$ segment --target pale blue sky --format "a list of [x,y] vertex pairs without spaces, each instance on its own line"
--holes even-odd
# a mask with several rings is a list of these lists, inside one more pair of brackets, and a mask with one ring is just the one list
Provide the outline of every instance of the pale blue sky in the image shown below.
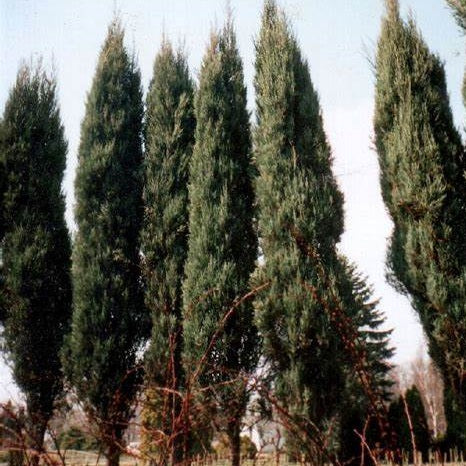
[[[381,298],[380,308],[386,311],[388,326],[394,329],[392,341],[397,348],[395,362],[404,363],[413,358],[422,342],[421,330],[407,300],[400,296],[384,282],[384,262],[386,242],[391,226],[380,197],[376,154],[372,151],[373,73],[370,62],[374,55],[383,7],[383,0],[280,0],[281,4],[288,13],[305,56],[309,60],[313,81],[320,95],[325,124],[335,158],[334,169],[345,195],[346,203],[346,229],[341,248],[368,276],[375,289],[375,296]],[[69,150],[64,188],[67,196],[67,221],[72,228],[73,183],[80,124],[83,117],[86,94],[90,88],[98,53],[115,10],[119,11],[126,29],[128,46],[137,53],[145,90],[150,79],[154,57],[160,45],[163,31],[175,43],[185,43],[192,73],[196,78],[211,26],[221,25],[225,16],[225,1],[218,0],[0,0],[0,106],[2,110],[21,61],[42,55],[48,68],[53,64],[59,82],[59,97]],[[464,116],[460,92],[464,63],[464,40],[443,0],[401,0],[403,15],[411,10],[430,47],[445,61],[452,104],[457,125],[462,126]],[[249,107],[254,108],[252,80],[254,55],[253,37],[258,33],[262,0],[231,0],[236,26],[240,51],[244,61],[246,82],[249,90]],[[7,368],[0,362],[0,400],[16,393]]]

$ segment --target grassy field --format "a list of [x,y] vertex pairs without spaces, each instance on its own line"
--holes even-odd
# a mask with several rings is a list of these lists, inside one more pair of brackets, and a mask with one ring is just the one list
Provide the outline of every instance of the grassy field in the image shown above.
[[[67,466],[104,466],[106,463],[106,458],[102,455],[96,453],[73,450],[66,451],[65,460]],[[305,466],[298,463],[289,463],[286,455],[281,455],[279,459],[275,455],[269,454],[259,456],[255,461],[251,460],[242,460],[242,466]],[[231,462],[227,459],[215,459],[213,456],[206,459],[191,462],[192,466],[229,466]],[[120,461],[120,466],[147,466],[149,462],[127,455],[122,455]],[[446,465],[453,466],[466,466],[466,462],[462,460],[446,463],[438,463],[433,461],[428,463],[424,463],[425,465],[436,466]],[[0,466],[7,466],[8,457],[7,452],[0,450]],[[60,464],[61,462],[57,456],[57,463]],[[391,466],[389,463],[383,463],[387,466]],[[55,456],[54,453],[50,453],[51,457]],[[423,466],[419,462],[416,466]],[[406,463],[405,466],[411,466]]]

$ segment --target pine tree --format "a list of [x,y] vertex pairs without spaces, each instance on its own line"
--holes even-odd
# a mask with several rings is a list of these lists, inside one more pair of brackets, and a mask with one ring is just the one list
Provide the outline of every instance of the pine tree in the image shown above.
[[[160,387],[167,387],[177,392],[181,389],[183,378],[181,360],[182,338],[182,279],[187,252],[188,230],[188,169],[193,147],[195,124],[193,104],[194,92],[185,57],[180,51],[175,54],[169,42],[164,42],[155,60],[153,77],[148,91],[145,136],[145,185],[144,192],[145,210],[144,227],[142,233],[142,248],[145,261],[144,269],[146,286],[145,303],[152,316],[152,335],[149,349],[146,354],[146,379],[152,396],[149,401],[160,408],[150,423],[150,430],[161,429],[167,435],[172,463],[178,463],[181,459],[180,436],[176,425],[180,412],[179,394],[161,392]],[[151,405],[146,409],[151,412]]]
[[[57,100],[56,82],[39,67],[24,66],[19,70],[15,84],[10,92],[4,111],[0,144],[0,163],[2,175],[1,209],[2,223],[1,234],[2,288],[5,350],[12,364],[14,380],[25,396],[29,426],[27,430],[30,447],[40,453],[43,448],[44,435],[57,399],[62,394],[63,380],[60,352],[64,336],[68,330],[71,312],[70,241],[64,217],[65,205],[61,185],[65,168],[67,148]],[[32,461],[38,463],[37,455]]]
[[[351,319],[352,324],[357,331],[356,349],[360,351],[364,373],[367,377],[369,385],[364,387],[356,371],[354,362],[349,357],[346,378],[346,383],[340,410],[340,438],[338,455],[341,462],[347,464],[362,464],[361,447],[361,441],[357,433],[366,435],[366,443],[373,448],[377,443],[384,447],[391,447],[383,437],[386,432],[381,432],[370,398],[379,400],[384,403],[390,400],[392,384],[389,377],[391,366],[387,361],[393,356],[394,352],[389,343],[391,331],[382,329],[386,319],[378,307],[378,301],[372,298],[373,292],[372,288],[368,286],[365,278],[359,273],[354,265],[347,262],[345,258],[341,257],[343,275],[340,279],[340,286],[345,312]],[[366,461],[372,461],[365,455]]]
[[327,434],[337,413],[344,382],[342,344],[330,321],[328,305],[338,293],[337,276],[340,265],[335,248],[343,229],[343,199],[331,171],[331,154],[324,131],[318,97],[313,87],[307,63],[303,59],[286,19],[273,1],[266,1],[261,30],[256,46],[256,74],[255,79],[257,118],[257,127],[255,133],[255,158],[260,172],[256,183],[259,212],[258,216],[260,244],[266,262],[255,273],[254,283],[270,283],[269,287],[259,295],[256,301],[258,326],[264,341],[264,352],[274,374],[275,395],[295,421],[295,425],[306,426],[306,438],[300,440],[293,432],[289,435],[288,444],[298,441],[297,448],[309,450],[310,445],[322,434]]
[[[376,65],[376,105],[375,122],[376,144],[381,170],[382,195],[394,224],[394,228],[387,257],[390,279],[399,290],[409,296],[422,324],[428,340],[430,354],[443,375],[447,390],[446,412],[450,413],[449,428],[456,424],[452,417],[459,416],[465,421],[466,393],[463,385],[466,351],[466,250],[464,246],[464,233],[466,226],[466,202],[465,157],[459,134],[454,125],[446,88],[444,68],[438,57],[430,52],[412,20],[406,23],[400,17],[396,0],[390,0],[378,45]],[[449,432],[454,441],[465,445],[464,431]]]
[[[198,373],[199,386],[212,388],[204,392],[203,403],[216,405],[220,412],[219,419],[230,440],[233,465],[239,464],[241,422],[248,398],[244,378],[255,366],[257,355],[256,332],[253,322],[253,309],[250,301],[238,302],[248,291],[249,276],[253,270],[257,252],[257,241],[253,223],[253,199],[250,132],[242,65],[238,52],[232,23],[230,19],[221,32],[213,33],[201,67],[199,88],[195,103],[196,122],[195,145],[190,168],[189,198],[190,202],[189,231],[189,248],[185,271],[186,278],[183,286],[184,312],[184,358],[187,375],[191,379]],[[223,324],[221,320],[232,310]]]
[[124,30],[117,19],[110,26],[99,59],[91,90],[88,96],[85,115],[82,125],[75,187],[77,204],[75,212],[78,229],[73,251],[73,280],[74,288],[72,329],[64,356],[68,375],[89,417],[98,427],[109,465],[118,465],[123,432],[131,415],[141,371],[136,366],[141,343],[144,316],[140,272],[140,250],[139,237],[143,211],[142,198],[142,118],[143,110],[140,77],[133,58],[129,56],[124,46]]

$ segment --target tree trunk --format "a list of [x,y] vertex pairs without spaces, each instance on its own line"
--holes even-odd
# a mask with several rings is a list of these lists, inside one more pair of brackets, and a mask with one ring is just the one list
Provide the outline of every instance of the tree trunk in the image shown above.
[[240,423],[237,419],[236,422],[233,422],[229,425],[227,434],[229,439],[230,444],[231,462],[231,466],[240,466],[241,459],[240,454],[241,447],[240,442]]
[[120,447],[118,446],[117,441],[113,441],[108,447],[107,452],[107,466],[119,466],[119,461],[121,453]]
[[[182,404],[179,392],[183,379],[182,352],[182,325],[178,323],[173,336],[175,342],[173,358],[172,379],[171,387],[173,391],[171,395],[171,405],[172,409],[171,416],[172,417],[169,435],[172,435],[171,443],[170,460],[172,466],[176,466],[183,463],[184,459],[184,449],[183,422],[179,423],[182,409]],[[179,322],[181,322],[181,315],[177,316]],[[177,309],[182,305],[180,304]]]
[[30,424],[30,446],[32,453],[30,460],[30,466],[39,466],[40,456],[44,451],[43,447],[44,445],[44,437],[48,420],[44,420],[45,416],[35,414],[37,415],[31,415]]

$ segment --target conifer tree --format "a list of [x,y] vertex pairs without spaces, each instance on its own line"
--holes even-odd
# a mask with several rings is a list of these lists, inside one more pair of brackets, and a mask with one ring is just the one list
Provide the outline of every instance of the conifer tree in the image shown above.
[[[229,436],[233,465],[239,464],[241,422],[248,398],[244,378],[255,366],[257,353],[256,332],[253,322],[253,309],[250,301],[237,302],[248,292],[248,284],[257,254],[257,242],[253,222],[253,199],[250,132],[242,65],[237,48],[235,34],[230,19],[221,32],[213,33],[201,67],[199,87],[195,102],[196,125],[195,144],[190,169],[189,197],[190,203],[189,230],[189,247],[183,288],[184,310],[184,359],[188,378],[198,371],[200,387],[210,387],[203,399],[204,404],[214,404],[219,408],[222,427]],[[233,309],[223,324],[222,319]]]
[[100,54],[82,125],[75,188],[77,202],[75,212],[78,229],[73,251],[73,314],[72,329],[64,356],[68,375],[89,417],[98,427],[109,465],[118,465],[123,432],[130,417],[141,371],[136,368],[138,351],[140,350],[144,317],[140,272],[140,226],[142,218],[142,118],[143,110],[139,70],[124,46],[124,30],[116,19],[110,26]]
[[[147,411],[152,411],[152,404],[160,409],[152,414],[149,430],[162,429],[168,439],[172,464],[178,463],[181,458],[180,434],[175,426],[180,412],[180,398],[178,393],[181,388],[183,379],[181,358],[182,342],[182,279],[187,252],[188,230],[188,171],[194,140],[195,124],[193,102],[194,92],[185,57],[180,50],[175,53],[168,42],[164,42],[155,60],[153,76],[148,92],[145,134],[145,186],[144,190],[145,212],[142,236],[142,249],[145,261],[145,302],[152,318],[152,334],[149,348],[146,354],[146,380],[151,394]],[[160,391],[161,386],[174,390],[168,393]]]
[[[384,403],[389,402],[392,384],[389,373],[392,366],[387,362],[395,352],[388,342],[391,331],[381,328],[385,323],[385,317],[378,308],[378,301],[372,298],[373,291],[366,281],[353,264],[348,263],[345,258],[341,256],[341,262],[343,266],[340,281],[340,287],[345,313],[351,320],[352,324],[357,331],[356,350],[360,351],[361,363],[369,385],[364,387],[355,369],[355,363],[349,357],[344,390],[340,410],[340,437],[338,455],[341,462],[345,464],[362,464],[361,440],[357,434],[366,434],[366,442],[371,448],[378,444],[384,447],[390,447],[384,437],[387,432],[381,432],[370,398],[377,399]],[[372,461],[365,455],[366,461]]]
[[[29,447],[41,454],[47,424],[53,414],[55,402],[62,392],[63,386],[60,352],[65,334],[68,330],[71,312],[70,241],[64,217],[65,205],[61,185],[65,168],[67,148],[57,100],[56,82],[42,68],[23,65],[18,73],[16,82],[10,92],[4,111],[0,143],[1,199],[1,233],[2,290],[5,350],[12,365],[14,380],[24,394],[27,408]],[[32,462],[38,465],[38,457],[34,456]]]
[[303,59],[286,19],[273,1],[267,1],[263,13],[261,30],[256,46],[256,74],[255,79],[257,118],[257,127],[255,133],[255,157],[259,171],[256,186],[259,210],[258,219],[260,244],[266,263],[256,271],[254,283],[270,282],[270,286],[258,296],[256,302],[258,326],[264,341],[264,352],[274,374],[275,395],[299,425],[307,425],[308,437],[297,448],[309,448],[309,440],[326,433],[336,416],[344,384],[342,344],[330,321],[329,311],[323,302],[332,302],[332,296],[338,296],[337,275],[340,266],[335,247],[343,230],[342,195],[331,172],[331,154],[324,131],[318,97],[313,87],[307,63]]
[[412,20],[406,23],[400,18],[397,0],[390,0],[378,45],[376,64],[376,106],[375,121],[376,144],[381,170],[382,195],[394,224],[387,260],[390,279],[397,288],[408,296],[419,316],[428,340],[430,354],[443,375],[446,387],[446,409],[450,437],[457,443],[466,444],[463,430],[454,432],[450,429],[457,423],[454,418],[458,416],[465,422],[466,392],[463,386],[466,363],[466,250],[464,246],[464,233],[466,226],[466,202],[465,157],[459,134],[454,125],[446,87],[444,68],[438,57],[431,53]]

